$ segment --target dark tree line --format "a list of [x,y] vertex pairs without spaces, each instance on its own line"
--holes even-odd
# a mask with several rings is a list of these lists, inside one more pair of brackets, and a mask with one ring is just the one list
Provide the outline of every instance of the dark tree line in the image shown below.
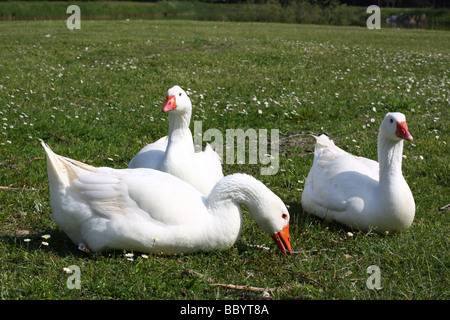
[[[180,1],[198,1],[212,3],[246,3],[263,4],[269,2],[279,2],[284,7],[294,3],[307,2],[312,5],[319,5],[323,7],[334,5],[345,4],[351,6],[362,6],[366,7],[372,5],[377,5],[381,7],[408,8],[450,8],[450,0],[177,0]],[[150,2],[157,2],[162,0],[122,0],[125,1]],[[83,1],[109,1],[107,0],[80,0]],[[60,0],[48,0],[51,1],[62,1]],[[37,0],[27,0],[30,1],[39,1]],[[0,1],[10,1],[8,0],[0,0]],[[69,0],[61,0],[64,1],[71,1]]]
[[362,6],[377,5],[381,7],[387,7],[408,8],[418,7],[421,8],[431,7],[438,8],[449,8],[450,2],[447,0],[340,0],[340,3],[355,6]]
[[[417,7],[422,8],[428,7],[441,8],[450,8],[450,1],[446,0],[274,0],[280,2],[281,6],[286,6],[293,2],[302,2],[306,1],[312,4],[317,4],[323,6],[327,6],[333,4],[345,4],[353,6],[364,6],[377,5],[381,7],[386,7],[409,8]],[[272,0],[201,0],[199,1],[214,3],[214,2],[227,3],[265,3]]]

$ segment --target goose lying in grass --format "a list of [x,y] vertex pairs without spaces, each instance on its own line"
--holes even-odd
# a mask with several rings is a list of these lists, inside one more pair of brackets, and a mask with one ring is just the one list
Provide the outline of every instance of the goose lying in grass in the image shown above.
[[413,141],[413,137],[409,133],[404,115],[400,113],[388,113],[383,120],[380,127],[378,137],[378,162],[349,154],[338,147],[327,136],[323,135],[316,137],[316,142],[313,165],[307,177],[302,195],[302,205],[304,210],[323,218],[330,218],[338,222],[364,231],[371,230],[379,232],[404,230],[410,226],[414,218],[415,212],[415,205],[413,196],[409,187],[402,174],[402,162],[403,140]]
[[286,254],[291,252],[289,233],[289,213],[281,199],[255,178],[244,174],[235,174],[224,177],[215,186],[208,197],[186,182],[170,174],[156,170],[143,168],[127,169],[97,168],[56,154],[42,141],[47,157],[47,165],[52,213],[54,220],[75,244],[83,243],[94,251],[116,249],[143,252],[185,253],[229,248],[238,240],[242,227],[242,216],[241,205],[245,206],[252,217],[262,229],[271,235],[279,249]]
[[210,145],[207,145],[204,151],[195,153],[193,139],[189,126],[192,110],[192,105],[188,96],[184,90],[177,85],[168,90],[166,102],[162,109],[163,112],[169,112],[169,135],[158,140],[154,143],[147,145],[136,154],[129,164],[129,168],[150,168],[166,172],[176,176],[194,186],[204,194],[208,195],[217,182],[223,177],[221,161],[217,153],[212,149]]

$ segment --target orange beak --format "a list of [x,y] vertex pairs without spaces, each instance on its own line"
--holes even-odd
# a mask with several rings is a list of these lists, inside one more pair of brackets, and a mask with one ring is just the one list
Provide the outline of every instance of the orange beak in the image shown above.
[[164,105],[162,109],[162,112],[166,112],[170,111],[175,110],[177,106],[176,103],[176,97],[174,96],[168,96]]
[[275,242],[280,250],[284,253],[291,254],[291,248],[289,232],[289,222],[282,230],[272,235],[272,237]]
[[397,124],[396,135],[400,138],[410,141],[414,140],[413,139],[413,138],[409,131],[407,127],[406,121],[402,122],[397,122]]

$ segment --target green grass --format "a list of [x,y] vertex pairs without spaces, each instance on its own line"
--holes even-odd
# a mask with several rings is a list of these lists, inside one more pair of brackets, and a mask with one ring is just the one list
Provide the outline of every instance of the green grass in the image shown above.
[[[1,22],[0,45],[0,187],[0,298],[5,299],[260,299],[263,293],[215,287],[213,283],[275,288],[269,297],[274,299],[449,299],[449,213],[438,209],[449,203],[449,143],[450,33],[441,31],[403,30],[280,24],[173,21],[82,21],[81,30],[68,31],[64,21]],[[284,200],[291,212],[291,240],[295,255],[281,256],[269,238],[246,214],[241,240],[227,251],[173,256],[153,255],[146,259],[136,255],[131,262],[120,252],[105,253],[99,256],[79,251],[51,219],[45,156],[38,139],[43,139],[59,154],[95,165],[123,168],[142,146],[166,134],[168,129],[167,116],[160,111],[167,89],[177,83],[190,92],[194,108],[192,121],[203,120],[203,129],[253,128],[280,129],[280,170],[275,176],[260,176],[258,165],[224,164],[224,173],[247,172],[260,179]],[[384,235],[354,231],[351,237],[348,229],[335,223],[325,222],[303,212],[300,202],[303,183],[312,163],[313,140],[308,134],[326,132],[344,149],[359,155],[376,158],[376,137],[379,124],[386,111],[400,111],[406,114],[409,129],[416,140],[405,144],[403,171],[415,197],[417,210],[413,225],[405,233]],[[380,266],[382,290],[370,290],[366,287],[367,269],[371,264]],[[81,289],[67,289],[66,282],[69,276],[62,268],[77,264],[81,271]],[[269,251],[251,245],[267,245]],[[40,237],[45,234],[52,236],[47,241]]]

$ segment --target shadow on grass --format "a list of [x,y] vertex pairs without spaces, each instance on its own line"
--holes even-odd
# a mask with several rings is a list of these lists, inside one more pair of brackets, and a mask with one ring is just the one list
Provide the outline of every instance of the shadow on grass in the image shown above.
[[79,250],[71,241],[63,231],[59,229],[48,229],[39,234],[35,233],[24,235],[20,235],[10,232],[0,235],[0,242],[4,243],[7,248],[11,251],[16,250],[22,250],[30,252],[40,250],[45,250],[60,257],[65,257],[69,256],[78,257],[86,257],[86,253]]
[[[28,252],[45,251],[61,258],[69,257],[78,258],[91,258],[97,255],[92,252],[82,252],[60,228],[49,228],[38,233],[34,231],[23,235],[21,232],[7,231],[0,234],[0,242],[10,252]],[[356,232],[350,228],[330,220],[323,220],[313,215],[303,211],[301,203],[295,202],[286,203],[289,207],[290,215],[290,234],[292,243],[298,242],[310,238],[314,238],[319,245],[326,246],[330,246],[327,240],[327,234],[334,234],[335,236],[350,231]],[[259,252],[261,248],[247,244],[240,239],[234,245],[238,255],[251,253],[252,251]],[[101,252],[99,256],[109,257],[122,256],[124,250],[112,250],[105,252]],[[270,247],[270,251],[279,252],[274,245]],[[192,253],[192,255],[201,254],[205,253]],[[294,244],[292,250],[297,250]],[[139,255],[141,253],[134,253]]]
[[286,203],[289,207],[289,211],[291,215],[290,220],[290,229],[296,233],[300,233],[311,226],[316,225],[320,225],[320,229],[325,229],[332,233],[363,232],[361,233],[368,234],[373,232],[364,232],[358,229],[353,228],[339,223],[331,219],[323,219],[318,217],[303,210],[301,203],[297,202],[292,202],[290,203]]

